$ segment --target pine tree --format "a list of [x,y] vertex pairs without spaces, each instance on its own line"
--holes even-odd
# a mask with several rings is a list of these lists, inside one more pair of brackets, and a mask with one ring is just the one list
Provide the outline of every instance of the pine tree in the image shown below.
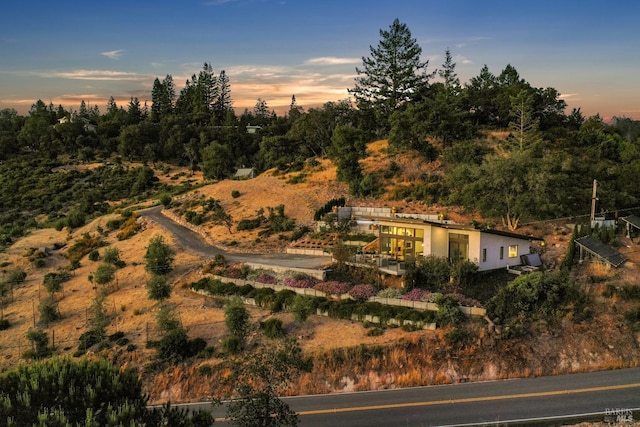
[[422,62],[420,58],[422,50],[406,25],[395,18],[388,31],[380,30],[381,41],[375,48],[370,46],[371,57],[362,57],[363,65],[362,69],[356,67],[357,74],[355,87],[348,91],[353,94],[360,109],[373,108],[377,114],[382,126],[386,127],[391,114],[403,104],[411,99],[418,92],[428,86],[429,79],[435,74],[426,72],[428,61]]

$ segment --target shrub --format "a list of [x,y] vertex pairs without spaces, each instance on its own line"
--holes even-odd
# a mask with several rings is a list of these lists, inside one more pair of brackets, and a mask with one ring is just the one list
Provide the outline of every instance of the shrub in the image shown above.
[[439,307],[436,316],[436,321],[439,326],[456,325],[460,324],[464,319],[464,315],[459,307],[458,301],[455,297],[449,296],[443,296],[436,301]]
[[268,284],[275,284],[277,281],[276,277],[272,275],[267,273],[263,273],[258,276],[255,281],[259,283]]
[[368,330],[366,335],[371,337],[380,336],[384,334],[384,329],[380,327],[375,327],[369,330]]
[[10,283],[15,284],[19,284],[24,282],[27,276],[26,272],[20,268],[14,268],[9,271],[7,275],[7,282]]
[[294,320],[298,323],[304,323],[311,314],[315,311],[315,307],[311,298],[301,295],[296,295],[290,307],[290,311],[294,314]]
[[120,259],[119,252],[118,248],[114,247],[109,247],[104,250],[103,255],[103,261],[106,263],[112,264],[117,266],[122,262]]
[[154,274],[153,273],[151,278],[147,284],[148,295],[150,299],[158,301],[163,301],[169,298],[172,290],[171,285],[167,281],[165,276]]
[[58,320],[61,316],[58,310],[57,302],[53,298],[49,297],[42,300],[39,306],[40,319],[40,323],[47,324]]
[[194,212],[196,211],[187,210],[185,213],[185,217],[186,221],[197,226],[198,225],[202,224],[203,220],[203,216],[201,214]]
[[58,292],[62,289],[62,283],[72,278],[68,272],[64,271],[59,273],[52,272],[45,274],[43,279],[43,283],[48,292],[52,294]]
[[459,328],[455,328],[445,333],[444,337],[446,341],[449,345],[455,345],[462,344],[469,338],[469,334],[465,331]]
[[174,363],[183,360],[193,355],[191,352],[190,343],[186,331],[180,327],[175,329],[171,330],[164,335],[157,344],[157,353],[159,358]]
[[98,261],[100,257],[100,255],[97,249],[93,249],[89,254],[88,258],[92,261]]
[[172,198],[170,194],[166,193],[162,193],[159,197],[159,200],[162,205],[167,209],[170,207],[172,200]]
[[264,332],[265,336],[269,338],[280,338],[285,337],[286,333],[283,327],[283,323],[281,319],[275,318],[270,318],[263,322],[260,322],[260,327]]
[[640,299],[640,286],[630,285],[624,285],[619,289],[618,293],[620,297],[624,300],[636,300]]
[[9,321],[10,320],[4,319],[0,319],[0,331],[8,329],[11,325]]
[[367,284],[360,284],[352,287],[349,291],[350,296],[357,301],[362,302],[366,301],[370,298],[376,296],[377,292],[375,288],[371,285]]
[[403,292],[401,289],[389,287],[382,290],[378,293],[378,297],[383,298],[388,298],[395,299],[400,298],[403,296]]
[[411,301],[422,301],[424,297],[428,294],[428,292],[420,288],[414,288],[402,296],[403,301],[404,300]]
[[332,281],[328,282],[320,282],[314,285],[313,289],[323,292],[329,295],[336,295],[338,296],[347,293],[351,287],[350,283],[343,282]]
[[96,330],[90,330],[80,335],[79,341],[78,350],[83,352],[102,341],[103,338],[101,333]]
[[271,312],[278,312],[282,310],[286,306],[290,306],[294,299],[297,294],[294,291],[287,289],[280,291],[276,293],[272,303],[271,304]]
[[307,276],[301,276],[303,277],[297,276],[299,277],[286,277],[284,280],[284,285],[295,288],[313,288],[317,281],[317,280],[311,277]]
[[243,340],[236,336],[231,335],[225,338],[222,343],[222,348],[225,353],[230,354],[236,354],[242,351],[244,346]]
[[455,298],[457,300],[458,300],[459,305],[466,307],[481,307],[481,303],[478,301],[474,299],[465,296],[465,295],[459,293],[456,293],[452,294],[448,294]]
[[120,227],[120,231],[117,235],[118,240],[125,240],[131,237],[140,230],[141,226],[137,221],[137,215],[131,215],[122,223]]
[[255,219],[244,219],[240,220],[237,226],[237,230],[239,231],[248,230],[252,230],[257,228],[261,226],[262,221],[259,217]]
[[29,358],[37,359],[51,355],[51,350],[48,345],[49,345],[49,338],[45,331],[38,329],[30,329],[27,333],[27,338],[31,343],[33,347],[31,351],[24,354]]
[[240,197],[241,194],[240,191],[236,190],[232,190],[231,194],[232,198],[236,198]]

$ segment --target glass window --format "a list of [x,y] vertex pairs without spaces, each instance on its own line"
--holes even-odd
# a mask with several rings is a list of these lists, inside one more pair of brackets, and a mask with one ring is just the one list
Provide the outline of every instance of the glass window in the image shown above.
[[381,228],[381,233],[389,234],[390,230],[390,227],[387,225],[382,225]]
[[501,261],[504,257],[504,246],[501,246],[500,249],[500,254],[499,256]]
[[487,250],[488,249],[484,248],[482,250],[482,262],[486,262],[487,258]]
[[416,229],[415,232],[415,237],[423,238],[424,236],[424,229]]
[[510,245],[509,248],[509,254],[508,252],[509,258],[514,258],[518,256],[518,245]]

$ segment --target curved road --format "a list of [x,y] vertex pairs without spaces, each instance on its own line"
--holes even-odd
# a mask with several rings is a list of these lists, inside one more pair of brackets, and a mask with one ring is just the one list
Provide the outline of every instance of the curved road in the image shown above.
[[[426,426],[511,425],[515,424],[536,425],[563,425],[585,420],[615,423],[617,416],[631,417],[635,422],[640,421],[640,368],[626,369],[544,377],[377,391],[283,398],[300,416],[301,426],[308,427],[367,426]],[[212,410],[217,419],[216,425],[230,425],[224,420],[225,408],[217,407]],[[184,405],[193,409],[211,409],[211,404],[200,404]]]
[[160,225],[173,235],[179,245],[186,249],[197,253],[206,258],[212,258],[217,254],[222,254],[230,261],[272,265],[277,266],[291,268],[320,269],[331,259],[327,257],[290,254],[260,254],[238,253],[228,252],[214,246],[207,244],[198,234],[166,217],[161,212],[162,206],[155,207],[139,211],[140,214],[152,220]]

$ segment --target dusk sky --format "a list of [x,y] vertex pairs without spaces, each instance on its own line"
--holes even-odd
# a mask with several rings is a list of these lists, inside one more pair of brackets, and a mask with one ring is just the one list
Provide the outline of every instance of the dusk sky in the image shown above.
[[295,93],[297,104],[305,109],[349,97],[346,89],[354,87],[355,67],[362,65],[362,56],[369,56],[369,46],[379,44],[379,29],[387,30],[395,18],[406,24],[422,48],[422,60],[429,60],[430,72],[441,66],[448,47],[456,63],[456,70],[462,84],[478,74],[485,63],[496,76],[510,63],[531,86],[556,88],[568,104],[567,113],[579,106],[586,117],[599,113],[605,120],[613,116],[640,119],[640,1],[542,0],[533,1],[383,0],[143,0],[37,1],[3,1],[0,16],[0,108],[14,108],[24,115],[38,98],[77,111],[81,101],[98,106],[103,114],[110,95],[124,108],[133,96],[150,103],[152,80],[171,74],[179,92],[187,78],[200,71],[204,62],[211,63],[216,74],[224,69],[230,79],[233,105],[237,110],[252,109],[258,98],[265,100],[270,108],[282,112]]

